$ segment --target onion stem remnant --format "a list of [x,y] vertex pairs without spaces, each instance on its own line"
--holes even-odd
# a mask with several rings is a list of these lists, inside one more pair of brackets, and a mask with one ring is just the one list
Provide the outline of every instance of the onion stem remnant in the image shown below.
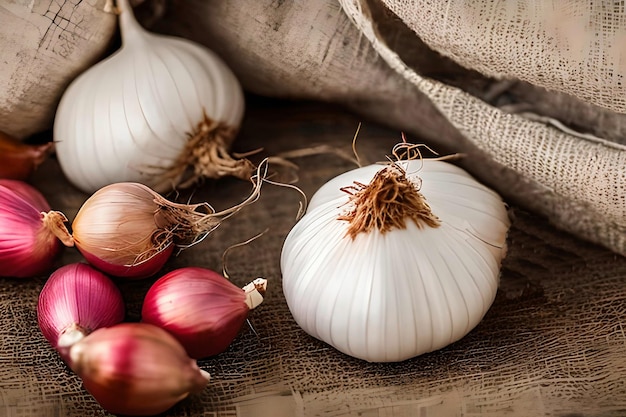
[[354,185],[343,187],[341,190],[351,195],[347,204],[351,204],[352,208],[346,213],[339,216],[339,220],[348,221],[350,225],[346,234],[353,239],[361,232],[369,233],[373,230],[378,230],[383,234],[394,229],[406,229],[406,221],[411,220],[420,228],[427,226],[434,228],[440,226],[440,220],[432,211],[430,207],[414,182],[408,179],[404,169],[394,162],[378,172],[368,185],[354,181]]
[[170,169],[163,173],[160,184],[157,188],[167,189],[167,186],[176,185],[181,188],[187,188],[203,178],[216,179],[227,176],[232,176],[249,181],[255,170],[254,165],[247,158],[235,159],[229,154],[228,147],[234,140],[238,128],[212,119],[204,111],[203,118],[198,124],[194,131],[188,134],[188,140],[184,149]]

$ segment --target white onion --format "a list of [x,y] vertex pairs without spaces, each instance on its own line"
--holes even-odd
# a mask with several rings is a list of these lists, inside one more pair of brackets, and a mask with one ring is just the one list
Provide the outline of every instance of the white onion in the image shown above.
[[379,171],[387,168],[383,165],[371,165],[342,174],[322,186],[313,197],[306,213],[290,232],[284,243],[281,259],[284,293],[291,312],[296,321],[305,331],[348,355],[374,362],[400,361],[441,348],[462,338],[478,324],[491,306],[498,288],[500,264],[506,250],[506,238],[509,222],[505,206],[498,195],[479,183],[460,168],[446,162],[427,160],[398,163],[406,170],[406,177],[417,186],[421,183],[420,192],[440,222],[437,228],[407,220],[403,229],[396,228],[383,233],[379,230],[357,233],[353,240],[349,234],[349,222],[339,218],[352,208],[350,197],[342,188],[353,186],[356,182],[367,185]]
[[[242,89],[236,77],[217,55],[202,46],[187,40],[147,32],[136,21],[127,0],[120,3],[120,26],[122,34],[122,47],[111,56],[90,68],[73,81],[64,94],[57,110],[54,125],[54,137],[58,157],[62,170],[69,180],[83,191],[91,193],[108,184],[126,181],[143,183],[158,191],[170,189],[192,178],[191,182],[199,177],[218,177],[224,175],[236,175],[248,178],[251,171],[248,161],[229,158],[227,151],[239,127],[244,111],[244,99]],[[206,137],[201,144],[190,144],[190,137],[201,128],[205,129]]]

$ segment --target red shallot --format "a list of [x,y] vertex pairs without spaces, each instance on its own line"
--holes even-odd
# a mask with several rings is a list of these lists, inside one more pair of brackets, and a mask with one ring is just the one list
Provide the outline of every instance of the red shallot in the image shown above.
[[118,288],[105,274],[84,263],[74,263],[59,268],[50,276],[40,293],[38,301],[37,312],[39,326],[43,334],[50,344],[58,350],[63,358],[70,346],[98,328],[111,326],[123,321],[125,312],[124,301]]
[[191,359],[177,340],[164,330],[146,323],[122,323],[110,327],[98,329],[72,346],[69,353],[71,369],[83,380],[84,386],[103,408],[112,413],[133,416],[144,416],[162,413],[192,393],[201,392],[208,384],[210,377],[208,372],[200,369],[195,360]]
[[0,179],[0,276],[9,277],[31,277],[43,274],[51,269],[63,246],[59,238],[66,242],[70,239],[64,224],[67,219],[61,212],[51,210],[46,198],[36,189],[23,181],[4,179]]
[[157,280],[146,293],[142,309],[142,321],[156,325],[168,331],[184,346],[190,356],[196,359],[215,355],[222,352],[228,348],[240,331],[248,316],[249,311],[262,303],[268,280],[258,278],[243,288],[239,288],[223,276],[211,270],[197,267],[185,267],[171,271]]

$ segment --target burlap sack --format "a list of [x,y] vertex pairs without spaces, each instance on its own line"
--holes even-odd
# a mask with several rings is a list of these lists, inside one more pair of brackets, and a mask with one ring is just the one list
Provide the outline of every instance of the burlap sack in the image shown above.
[[461,164],[508,199],[541,214],[564,230],[590,241],[600,243],[620,254],[626,254],[626,159],[623,75],[625,58],[623,52],[624,10],[607,1],[576,2],[566,6],[559,2],[515,2],[515,7],[496,2],[344,1],[322,0],[277,2],[268,0],[255,2],[193,0],[173,3],[156,29],[198,40],[219,52],[234,69],[248,90],[261,94],[284,97],[320,99],[345,104],[361,114],[413,135],[415,140],[427,142],[441,152],[462,152],[467,155]]
[[64,90],[71,80],[102,57],[110,43],[117,27],[115,15],[104,10],[108,0],[78,1],[47,1],[5,0],[0,3],[0,95],[0,130],[19,138],[24,138],[51,128],[56,107]]

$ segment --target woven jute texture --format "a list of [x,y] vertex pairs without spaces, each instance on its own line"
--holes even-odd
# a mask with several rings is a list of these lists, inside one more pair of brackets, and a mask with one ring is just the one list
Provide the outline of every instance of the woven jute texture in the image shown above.
[[543,214],[562,229],[605,246],[620,254],[626,254],[626,161],[624,98],[626,12],[621,1],[538,2],[357,0],[263,1],[256,2],[192,0],[171,4],[157,29],[199,41],[220,52],[250,91],[282,97],[308,97],[346,104],[361,114],[416,135],[433,144],[470,155],[463,165],[480,179],[529,210]]
[[623,2],[596,0],[565,2],[559,0],[502,2],[464,0],[435,2],[424,0],[383,0],[384,4],[399,17],[432,48],[467,67],[496,78],[516,78],[553,90],[565,92],[606,108],[622,113],[626,112],[626,85],[623,80],[626,69],[626,10]]
[[[266,300],[249,316],[252,329],[247,326],[225,353],[199,362],[214,378],[204,393],[187,398],[164,415],[171,416],[285,417],[312,416],[336,417],[389,416],[456,417],[465,416],[571,416],[598,417],[623,416],[626,412],[626,303],[626,259],[602,247],[589,244],[551,226],[546,219],[512,205],[508,255],[504,261],[498,297],[484,319],[469,335],[447,348],[400,363],[374,364],[348,357],[305,334],[292,319],[282,293],[279,258],[283,240],[294,223],[300,196],[291,190],[265,184],[260,200],[223,224],[210,238],[178,255],[166,265],[165,270],[191,265],[221,270],[223,250],[269,228],[258,240],[229,252],[226,262],[232,282],[242,286],[259,275],[270,280]],[[109,416],[81,386],[81,381],[66,367],[39,332],[36,321],[36,299],[47,277],[31,279],[0,279],[0,417],[76,417]],[[351,140],[360,118],[316,105],[251,101],[236,149],[242,151],[263,147],[266,154],[325,144],[349,151]],[[52,159],[32,178],[54,207],[72,219],[86,197],[69,185]],[[298,185],[309,196],[327,180],[355,166],[345,160],[331,154],[299,158]],[[177,198],[211,202],[218,210],[236,203],[247,195],[251,185],[239,180],[209,182]],[[399,132],[364,122],[356,146],[364,162],[382,160],[399,138]],[[128,320],[138,320],[142,299],[153,279],[118,282],[128,307]],[[74,249],[67,249],[58,264],[82,260]]]
[[74,1],[41,1],[3,0],[0,4],[0,105],[0,130],[21,139],[30,135],[49,129],[52,124],[56,108],[64,90],[71,80],[91,65],[98,61],[109,45],[116,30],[116,17],[104,11],[108,0]]

